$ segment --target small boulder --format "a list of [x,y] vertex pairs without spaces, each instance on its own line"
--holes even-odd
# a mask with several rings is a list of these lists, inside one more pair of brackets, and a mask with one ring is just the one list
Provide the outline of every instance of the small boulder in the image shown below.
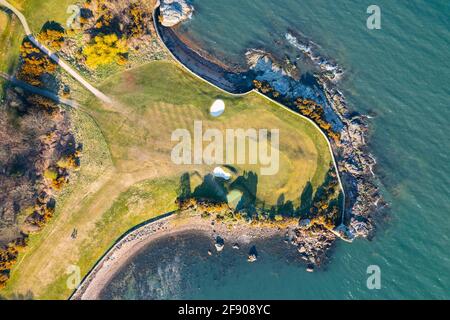
[[223,250],[224,246],[224,241],[221,237],[217,236],[216,239],[216,241],[215,246],[217,251],[220,252]]
[[310,226],[311,222],[311,220],[309,219],[301,219],[299,222],[299,226],[302,228],[306,228]]
[[257,258],[258,254],[255,246],[252,246],[249,252],[248,258],[247,261],[249,262],[253,262],[257,261]]
[[311,273],[314,272],[314,265],[313,264],[309,264],[306,269],[306,271]]

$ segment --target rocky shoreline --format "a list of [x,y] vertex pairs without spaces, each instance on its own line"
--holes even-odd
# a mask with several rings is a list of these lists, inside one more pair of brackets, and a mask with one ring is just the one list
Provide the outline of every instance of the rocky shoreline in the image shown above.
[[344,94],[338,88],[338,84],[344,73],[343,69],[336,64],[321,56],[317,53],[318,49],[309,41],[302,38],[291,31],[285,37],[300,45],[300,48],[305,48],[303,52],[320,70],[315,76],[334,112],[339,118],[343,125],[339,141],[332,141],[339,170],[346,194],[346,216],[345,223],[354,237],[372,237],[375,230],[375,219],[378,213],[387,206],[379,190],[375,173],[376,160],[370,152],[368,145],[368,140],[370,132],[368,117],[351,111],[347,104]]
[[155,19],[162,40],[176,58],[189,69],[201,77],[226,91],[233,93],[246,93],[254,88],[248,84],[256,80],[266,81],[279,93],[279,99],[272,98],[290,107],[299,98],[313,100],[323,108],[326,120],[332,125],[334,131],[339,132],[340,139],[330,139],[345,193],[345,211],[343,223],[336,231],[351,240],[357,237],[369,238],[374,234],[375,226],[375,219],[378,213],[387,206],[379,190],[376,177],[374,173],[376,162],[369,149],[367,143],[369,132],[368,117],[353,112],[348,108],[344,94],[338,88],[338,84],[344,73],[343,69],[331,60],[321,56],[317,47],[310,41],[291,30],[286,34],[286,40],[300,52],[309,63],[315,67],[316,72],[307,79],[298,77],[298,72],[294,63],[288,59],[284,61],[278,61],[269,53],[263,50],[251,50],[247,51],[248,71],[233,72],[216,63],[210,57],[195,49],[194,45],[184,42],[173,29],[161,27]]
[[283,62],[276,61],[272,55],[262,50],[249,50],[246,55],[251,70],[255,70],[256,74],[255,80],[266,82],[279,94],[279,98],[273,97],[297,112],[295,100],[302,99],[311,100],[321,106],[326,120],[339,135],[339,139],[329,138],[337,164],[346,197],[343,225],[338,230],[344,232],[345,236],[351,240],[356,237],[372,237],[375,229],[375,218],[378,212],[387,206],[379,190],[375,173],[376,159],[371,155],[367,144],[369,132],[368,117],[353,112],[348,108],[344,94],[338,89],[337,85],[343,74],[343,70],[338,66],[330,63],[325,59],[312,53],[312,49],[305,45],[304,53],[307,59],[316,64],[318,72],[313,75],[313,80],[309,79],[308,84],[302,79],[296,79],[289,69],[291,61]]

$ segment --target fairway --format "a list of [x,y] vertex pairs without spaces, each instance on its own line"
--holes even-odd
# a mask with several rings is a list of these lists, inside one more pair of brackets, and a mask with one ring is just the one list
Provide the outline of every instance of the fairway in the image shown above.
[[[312,124],[300,117],[287,111],[256,93],[251,93],[243,97],[233,97],[223,93],[191,76],[170,62],[154,62],[143,67],[129,71],[106,80],[101,89],[118,102],[113,108],[106,109],[98,102],[91,103],[90,111],[101,127],[112,153],[113,160],[117,168],[130,174],[158,168],[158,176],[174,176],[189,171],[196,171],[203,175],[213,172],[214,166],[198,165],[175,165],[170,158],[171,152],[176,143],[171,141],[172,131],[179,129],[188,129],[192,134],[194,121],[202,121],[204,129],[217,129],[224,133],[226,129],[278,129],[280,133],[280,161],[278,174],[272,175],[260,175],[260,165],[243,164],[234,166],[238,173],[245,171],[254,171],[258,176],[258,199],[270,205],[275,204],[279,196],[283,194],[286,200],[291,200],[296,204],[305,184],[310,180],[315,188],[321,184],[331,161],[326,140]],[[225,113],[217,118],[211,116],[209,112],[210,107],[216,99],[222,99],[226,105]]]
[[[79,267],[83,277],[120,235],[135,225],[176,208],[175,202],[180,177],[183,172],[195,173],[201,177],[213,170],[215,166],[197,165],[176,165],[171,160],[170,153],[176,143],[171,141],[171,133],[178,128],[192,130],[194,121],[201,120],[205,128],[215,128],[222,131],[228,128],[280,129],[280,159],[279,172],[272,176],[259,175],[259,165],[235,165],[233,179],[249,170],[258,174],[257,196],[259,203],[275,204],[280,195],[298,205],[301,192],[309,180],[315,189],[322,183],[331,163],[331,157],[326,140],[314,125],[256,93],[251,93],[243,97],[233,97],[220,91],[189,74],[172,62],[154,62],[113,76],[100,85],[100,89],[116,101],[113,105],[105,105],[91,97],[85,101],[81,110],[71,112],[78,141],[84,145],[80,172],[74,175],[71,182],[58,198],[56,215],[42,232],[31,236],[30,244],[19,257],[7,286],[0,294],[10,297],[14,294],[30,292],[35,298],[67,298],[73,291],[66,286],[67,277],[66,270],[72,265]],[[209,114],[210,105],[217,99],[222,99],[226,106],[225,113],[216,119]]]

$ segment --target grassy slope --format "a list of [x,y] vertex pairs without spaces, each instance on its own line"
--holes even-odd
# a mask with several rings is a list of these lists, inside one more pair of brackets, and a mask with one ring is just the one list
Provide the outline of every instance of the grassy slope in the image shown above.
[[[46,21],[53,20],[58,22],[65,26],[66,22],[70,15],[66,12],[69,5],[76,3],[74,0],[7,0],[13,5],[21,11],[25,16],[33,32],[37,33]],[[21,43],[24,36],[23,28],[18,19],[13,15],[7,15],[4,11],[0,11],[0,71],[12,74],[18,63],[19,49]]]
[[67,13],[68,6],[78,3],[76,0],[7,0],[13,5],[21,11],[27,19],[29,26],[33,32],[38,32],[45,22],[52,20],[62,24],[65,28],[66,20],[70,17],[70,13]]
[[[204,167],[182,167],[173,165],[168,156],[173,145],[170,141],[170,133],[175,128],[192,128],[194,120],[203,120],[205,126],[219,128],[279,128],[281,132],[281,145],[282,163],[279,174],[275,177],[261,178],[258,187],[258,197],[270,202],[274,201],[282,191],[288,199],[297,199],[305,182],[311,178],[315,187],[321,183],[330,162],[330,156],[324,138],[310,123],[255,94],[251,94],[243,98],[234,98],[227,96],[183,71],[171,62],[155,62],[140,68],[112,77],[101,86],[104,91],[119,100],[119,104],[112,106],[104,106],[93,100],[86,101],[84,111],[72,112],[78,138],[84,145],[84,149],[81,169],[58,198],[56,215],[41,233],[31,236],[30,246],[21,254],[6,288],[0,294],[11,297],[15,294],[31,292],[35,298],[67,298],[72,291],[66,287],[67,276],[65,272],[70,265],[79,265],[83,276],[120,235],[133,226],[154,216],[173,210],[179,173],[187,170],[196,169],[203,173],[211,169]],[[211,119],[208,114],[209,105],[217,98],[223,98],[228,106],[225,114],[218,119]],[[79,233],[75,240],[70,237],[75,228]],[[244,166],[244,169],[258,169]]]
[[[90,116],[80,111],[72,113],[79,141],[83,141],[84,149],[81,169],[58,198],[56,215],[42,232],[31,236],[29,245],[21,255],[13,270],[11,278],[6,289],[0,293],[10,297],[17,293],[31,292],[34,297],[42,299],[52,298],[65,299],[71,292],[66,286],[66,268],[73,264],[80,267],[82,274],[87,273],[95,262],[120,235],[137,224],[155,216],[175,209],[176,185],[175,181],[169,179],[141,180],[135,184],[130,177],[122,175],[116,171],[112,163],[108,148],[98,127]],[[76,239],[72,239],[71,234],[75,228],[78,234]]]
[[23,38],[24,34],[22,26],[18,20],[14,15],[10,15],[0,10],[0,71],[12,74],[14,70],[18,63],[19,49],[21,41]]

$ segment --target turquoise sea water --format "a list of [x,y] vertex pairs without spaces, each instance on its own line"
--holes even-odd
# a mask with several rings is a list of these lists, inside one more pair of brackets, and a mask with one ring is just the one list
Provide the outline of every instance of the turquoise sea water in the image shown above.
[[[346,77],[340,85],[347,97],[350,107],[361,113],[376,115],[371,120],[371,149],[376,158],[385,196],[391,206],[388,221],[383,223],[372,241],[358,240],[351,244],[339,242],[334,252],[333,259],[326,269],[311,274],[306,272],[303,265],[289,262],[275,254],[268,254],[252,265],[231,255],[215,259],[198,259],[192,269],[186,268],[176,277],[176,267],[169,268],[161,287],[169,287],[188,282],[189,286],[179,286],[176,296],[168,289],[158,296],[145,296],[145,298],[217,298],[242,299],[246,298],[327,299],[363,299],[450,298],[450,140],[449,136],[450,110],[450,2],[446,0],[422,1],[418,0],[338,1],[314,0],[193,0],[196,11],[192,20],[179,30],[214,56],[233,64],[244,64],[244,52],[249,48],[261,48],[295,54],[295,50],[283,41],[288,28],[300,32],[320,46],[321,53],[335,59],[346,71]],[[105,292],[116,298],[141,297],[132,281],[119,275]],[[186,242],[194,244],[201,240],[185,237],[171,243],[173,252],[184,252],[178,260],[172,259],[171,264],[189,264],[183,257],[195,254],[206,255],[200,245],[186,246]],[[372,4],[380,6],[382,13],[382,30],[370,30],[366,29],[367,7]],[[378,265],[381,270],[381,290],[369,290],[366,285],[368,265]],[[143,280],[155,277],[145,272],[145,264],[141,264],[131,278]],[[153,246],[140,254],[132,264],[156,253],[159,249]]]

